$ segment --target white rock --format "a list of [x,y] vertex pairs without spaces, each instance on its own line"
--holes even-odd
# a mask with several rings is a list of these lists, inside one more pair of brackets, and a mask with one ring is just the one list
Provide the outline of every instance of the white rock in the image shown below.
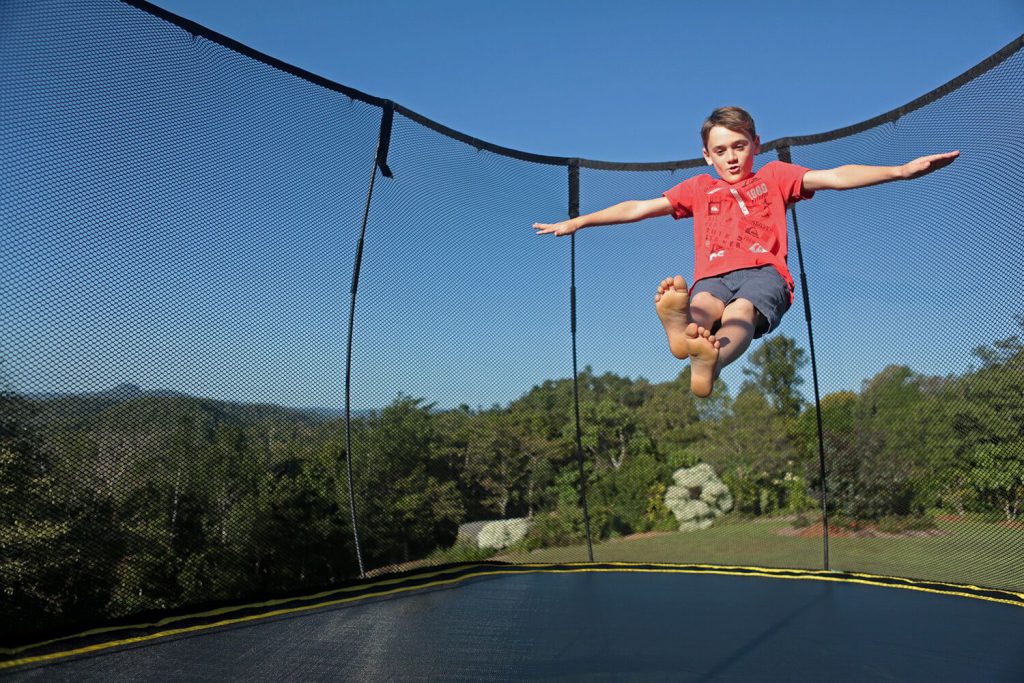
[[463,523],[459,526],[457,534],[457,542],[466,543],[477,545],[479,534],[483,527],[488,524],[490,520]]
[[677,485],[689,488],[705,486],[709,482],[720,482],[712,467],[705,463],[701,463],[693,467],[678,470],[673,474],[673,478]]
[[670,501],[679,503],[691,500],[690,491],[688,488],[680,486],[672,485],[666,490],[665,499],[666,506],[672,508]]
[[684,522],[680,524],[679,531],[696,531],[705,529],[713,525],[713,520],[709,519],[696,522]]
[[715,519],[725,514],[733,509],[734,501],[728,489],[717,476],[711,466],[705,463],[701,463],[693,467],[678,470],[672,475],[676,485],[669,486],[665,495],[665,504],[672,512],[678,522],[680,531],[692,531],[706,528],[712,525]]
[[680,503],[672,509],[677,520],[681,522],[691,521],[704,519],[713,516],[710,506],[703,501],[697,500],[689,500]]
[[728,488],[720,481],[710,481],[702,487],[701,499],[712,504],[721,496],[729,494]]
[[529,527],[529,520],[525,518],[515,518],[511,519],[491,521],[483,525],[477,536],[477,544],[479,548],[503,549],[521,540],[525,537]]

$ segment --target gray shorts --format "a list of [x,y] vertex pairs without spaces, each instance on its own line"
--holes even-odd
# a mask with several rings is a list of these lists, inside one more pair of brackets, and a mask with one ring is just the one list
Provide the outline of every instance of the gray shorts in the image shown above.
[[761,267],[737,270],[718,276],[701,279],[692,288],[691,299],[699,292],[703,291],[720,300],[726,305],[739,298],[746,299],[754,305],[757,314],[754,335],[755,339],[777,328],[784,314],[790,306],[789,288],[783,278],[773,266],[767,265]]

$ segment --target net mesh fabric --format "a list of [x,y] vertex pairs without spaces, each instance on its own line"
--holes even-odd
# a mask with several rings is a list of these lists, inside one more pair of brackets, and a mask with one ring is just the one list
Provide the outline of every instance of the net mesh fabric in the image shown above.
[[[388,178],[374,168],[384,102],[292,69],[143,4],[8,2],[0,8],[0,220],[2,224],[0,461],[5,639],[16,640],[104,620],[329,585],[359,577],[354,523],[368,574],[461,561],[552,562],[588,560],[577,457],[583,457],[594,560],[821,568],[821,479],[804,299],[810,297],[822,411],[832,568],[1022,590],[1024,459],[1019,273],[1022,54],[1015,50],[940,95],[851,134],[797,138],[766,146],[758,167],[788,149],[794,163],[821,169],[851,163],[889,165],[948,148],[963,151],[956,164],[924,179],[820,196],[796,206],[808,282],[777,331],[755,343],[707,401],[690,396],[687,365],[670,356],[652,301],[659,280],[693,272],[692,224],[667,218],[580,233],[572,240],[535,236],[530,225],[567,218],[573,192],[569,160],[541,157],[472,140],[398,107],[387,148]],[[585,214],[626,199],[653,197],[705,169],[693,162],[619,165],[581,160],[578,209]],[[375,175],[355,301],[350,404],[351,454],[346,447],[346,337],[355,258],[372,171]],[[728,504],[715,483],[673,476],[703,462],[728,490]],[[670,509],[673,496],[711,503],[689,522]],[[581,451],[577,453],[572,355],[576,343]],[[791,365],[781,385],[771,383],[771,362]],[[792,219],[789,265],[800,283]],[[707,530],[679,531],[715,515]],[[576,287],[574,341],[570,286]]]

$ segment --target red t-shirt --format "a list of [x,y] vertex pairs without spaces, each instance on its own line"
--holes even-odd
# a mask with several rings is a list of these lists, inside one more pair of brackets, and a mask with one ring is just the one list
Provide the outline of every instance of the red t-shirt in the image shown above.
[[788,284],[792,303],[794,282],[787,266],[787,235],[786,208],[797,201],[813,197],[814,192],[804,190],[802,180],[808,168],[773,160],[742,182],[731,184],[707,174],[692,177],[662,194],[672,203],[672,216],[677,219],[694,216],[695,271],[693,284],[702,279],[741,269],[772,265]]

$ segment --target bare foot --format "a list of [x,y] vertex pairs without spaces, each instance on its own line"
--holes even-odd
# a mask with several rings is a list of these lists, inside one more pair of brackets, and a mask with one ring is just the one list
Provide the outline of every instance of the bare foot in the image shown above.
[[687,326],[690,322],[689,315],[689,300],[687,284],[681,276],[677,275],[673,278],[667,278],[662,281],[655,296],[656,309],[667,335],[671,353],[677,358],[684,359],[688,357],[688,347],[686,331]]
[[703,327],[699,327],[694,323],[690,323],[685,330],[685,337],[688,351],[691,361],[691,390],[697,397],[707,397],[712,392],[715,376],[715,368],[719,354],[719,343],[709,330]]

